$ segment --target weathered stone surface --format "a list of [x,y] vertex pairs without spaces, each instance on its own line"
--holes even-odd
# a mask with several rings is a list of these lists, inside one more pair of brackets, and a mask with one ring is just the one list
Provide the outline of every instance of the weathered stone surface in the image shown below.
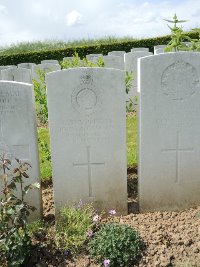
[[42,59],[41,64],[47,64],[45,63],[54,64],[59,64],[59,61],[57,60],[43,60]]
[[0,66],[0,70],[11,68],[18,68],[14,65],[7,65],[3,66]]
[[155,51],[154,54],[157,55],[163,53],[165,53],[164,48],[158,48],[153,51]]
[[149,48],[141,47],[136,47],[138,48],[133,48],[132,47],[131,52],[137,52],[140,51],[138,52],[143,51],[149,52]]
[[[34,101],[33,86],[29,84],[19,83],[16,82],[0,81],[0,154],[6,154],[12,161],[13,166],[14,168],[16,161],[13,159],[17,158],[25,162],[30,163],[32,167],[28,171],[30,178],[25,180],[24,186],[25,185],[36,182],[40,183],[39,170],[38,145],[37,136],[35,112],[34,111]],[[31,215],[31,219],[40,219],[41,217],[42,206],[41,203],[41,190],[30,190],[30,192],[27,196],[27,200],[29,204],[34,206],[38,209]],[[2,183],[4,182],[0,179],[0,192],[2,195]]]
[[139,59],[139,70],[140,100],[139,115],[140,119],[139,126],[139,197],[140,210],[143,212],[158,210],[175,210],[188,208],[200,204],[200,147],[200,124],[199,120],[200,114],[200,54],[191,52],[179,52],[177,53],[166,53]]
[[68,202],[77,201],[81,199],[85,202],[93,202],[96,208],[105,210],[116,209],[119,214],[125,214],[127,210],[126,151],[126,127],[125,92],[124,72],[119,70],[102,68],[79,68],[75,69],[70,69],[52,73],[46,74],[48,104],[51,147],[53,171],[54,201],[55,199],[56,213],[64,205]]
[[117,69],[124,70],[124,58],[118,56],[114,56],[108,55],[110,56],[105,56],[103,57],[104,63],[106,68],[113,68]]
[[88,54],[90,55],[86,55],[86,59],[96,64],[97,62],[98,64],[98,60],[101,56],[102,57],[104,56],[101,54]]
[[21,63],[16,66],[19,68],[24,68],[32,70],[32,66],[35,66],[37,64],[33,63]]
[[61,66],[59,64],[43,63],[44,64],[40,64],[33,66],[32,67],[32,78],[36,80],[39,80],[38,70],[40,70],[45,73],[53,72],[54,71],[61,70]]
[[1,71],[1,76],[2,80],[13,81],[21,82],[26,83],[32,83],[31,75],[31,71],[30,69],[22,68],[9,68]]
[[12,68],[17,68],[17,66],[13,65],[7,65],[5,66],[0,66],[0,81],[2,79],[1,75],[1,71],[5,69]]
[[124,56],[126,52],[124,51],[112,51],[107,53],[109,54],[107,55],[112,56],[119,56],[123,58],[124,58]]
[[132,86],[130,92],[129,90],[128,98],[130,98],[133,102],[135,97],[136,96],[138,95],[137,90],[138,90],[137,85],[137,62],[139,58],[151,55],[153,54],[150,52],[143,51],[139,51],[137,52],[130,52],[125,54],[125,70],[133,73],[133,76],[134,80],[132,82]]
[[164,53],[164,49],[168,46],[166,45],[156,45],[158,46],[154,46],[154,54],[156,54],[156,50],[160,49],[159,50],[160,52],[158,53],[161,53],[162,50]]

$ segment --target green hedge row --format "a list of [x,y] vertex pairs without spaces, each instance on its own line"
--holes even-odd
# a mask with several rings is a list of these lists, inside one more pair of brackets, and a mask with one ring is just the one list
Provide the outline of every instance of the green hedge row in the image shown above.
[[[39,51],[26,53],[21,53],[17,54],[0,56],[0,65],[17,65],[18,63],[31,62],[38,64],[43,60],[48,59],[53,59],[62,60],[63,57],[72,56],[76,51],[81,58],[82,58],[89,54],[97,53],[101,53],[105,55],[111,51],[123,51],[130,52],[131,48],[135,47],[147,47],[152,53],[154,45],[159,45],[166,44],[171,40],[170,35],[166,35],[166,36],[144,39],[129,41],[118,43],[118,42],[110,44],[102,44],[98,45],[82,46],[63,49],[43,51]],[[188,32],[187,35],[193,39],[198,38],[198,32]]]

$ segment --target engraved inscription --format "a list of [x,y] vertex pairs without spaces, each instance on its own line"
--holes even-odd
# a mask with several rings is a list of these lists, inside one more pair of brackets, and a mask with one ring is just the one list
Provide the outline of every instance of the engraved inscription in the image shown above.
[[170,98],[172,100],[177,100],[181,101],[193,95],[200,88],[200,84],[197,72],[195,68],[190,64],[181,60],[179,60],[174,63],[166,68],[163,73],[161,79],[161,88],[164,94]]
[[91,146],[88,146],[86,147],[87,151],[87,162],[83,163],[73,163],[73,166],[79,167],[83,166],[84,167],[86,166],[88,169],[88,184],[89,190],[88,188],[89,193],[89,197],[93,197],[92,184],[92,167],[94,166],[105,165],[105,162],[91,162],[90,147]]
[[101,141],[102,142],[106,142],[110,141],[112,137],[110,133],[112,132],[113,127],[114,127],[111,119],[86,119],[82,120],[67,120],[62,122],[60,126],[54,127],[55,134],[56,136],[60,135],[60,139],[64,137],[69,139],[70,137],[71,142],[75,143],[82,142],[88,142],[92,141],[97,142]]
[[20,94],[18,90],[7,90],[6,92],[4,91],[0,91],[0,116],[8,115],[12,115],[15,114],[16,110],[17,112],[19,108]]
[[186,152],[184,153],[191,152],[195,149],[193,148],[181,148],[180,145],[180,136],[178,131],[176,134],[176,147],[174,148],[164,149],[160,150],[165,153],[169,153],[170,152],[175,153],[175,166],[176,170],[175,175],[175,183],[178,183],[179,182],[180,174],[179,175],[180,169],[180,153]]

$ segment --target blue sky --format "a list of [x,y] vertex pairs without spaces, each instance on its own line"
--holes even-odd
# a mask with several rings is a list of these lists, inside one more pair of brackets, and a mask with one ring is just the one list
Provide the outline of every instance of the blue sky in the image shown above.
[[0,0],[0,46],[23,41],[41,40],[48,39],[71,40],[75,40],[83,38],[97,38],[107,36],[130,36],[138,38],[163,35],[169,33],[169,29],[163,19],[172,17],[175,11],[180,19],[188,19],[187,23],[183,24],[185,30],[195,27],[200,27],[200,0],[168,0],[164,1],[154,0],[149,1],[137,0],[48,0]]

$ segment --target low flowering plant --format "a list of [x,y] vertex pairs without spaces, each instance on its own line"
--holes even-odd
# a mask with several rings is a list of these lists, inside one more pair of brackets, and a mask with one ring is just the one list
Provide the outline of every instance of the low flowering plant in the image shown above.
[[105,267],[110,265],[110,260],[109,259],[105,259],[103,262],[103,263]]

